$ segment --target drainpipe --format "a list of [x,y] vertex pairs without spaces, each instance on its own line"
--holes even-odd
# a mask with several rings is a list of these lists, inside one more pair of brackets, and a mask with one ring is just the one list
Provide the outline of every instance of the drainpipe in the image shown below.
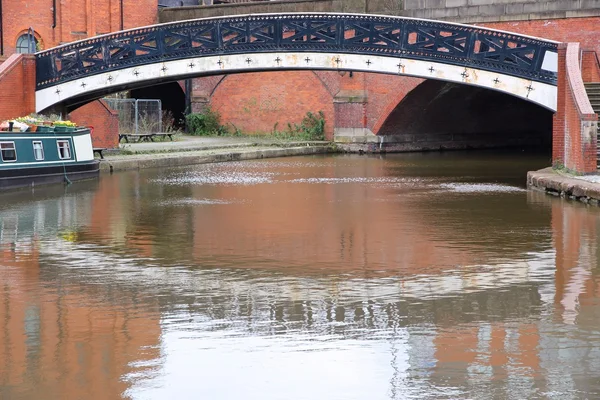
[[56,0],[53,0],[53,4],[52,8],[53,12],[53,20],[52,29],[56,29],[55,28],[57,24],[57,19],[56,4]]
[[188,115],[192,112],[191,106],[192,88],[192,79],[189,78],[185,80],[185,109],[184,114],[185,122],[185,132],[189,132],[189,128],[187,122],[187,118],[185,118]]
[[120,30],[124,30],[124,0],[120,0]]
[[37,52],[37,45],[35,37],[35,32],[33,28],[29,27],[27,35],[28,35],[28,47],[29,53],[33,54],[33,53]]
[[2,20],[3,22],[2,4],[2,0],[0,0],[0,55],[4,55],[4,50],[3,25]]

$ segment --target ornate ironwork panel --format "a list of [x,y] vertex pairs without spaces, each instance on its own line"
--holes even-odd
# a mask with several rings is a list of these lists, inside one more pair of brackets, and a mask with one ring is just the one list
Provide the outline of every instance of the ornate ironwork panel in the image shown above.
[[349,14],[268,14],[187,21],[130,30],[87,39],[37,53],[37,88],[39,89],[82,77],[132,66],[210,55],[241,54],[268,52],[315,52],[367,54],[432,61],[499,72],[540,82],[556,84],[556,73],[541,68],[546,51],[557,52],[557,43],[478,27],[434,21],[409,19],[399,17]]

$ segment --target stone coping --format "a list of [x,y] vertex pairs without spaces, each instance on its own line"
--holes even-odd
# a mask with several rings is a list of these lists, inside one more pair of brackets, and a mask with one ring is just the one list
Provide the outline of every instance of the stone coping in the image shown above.
[[214,148],[202,150],[176,151],[156,153],[140,153],[128,155],[122,155],[106,156],[99,166],[102,173],[112,173],[117,171],[134,170],[149,168],[177,167],[219,162],[257,159],[292,156],[332,153],[338,152],[337,148],[329,144],[315,144],[305,143],[294,146],[278,146],[270,145],[242,147],[243,146]]
[[566,174],[549,167],[541,170],[528,172],[527,177],[527,188],[543,191],[548,194],[562,197],[583,202],[587,204],[600,205],[600,183],[588,179],[584,176],[580,177]]

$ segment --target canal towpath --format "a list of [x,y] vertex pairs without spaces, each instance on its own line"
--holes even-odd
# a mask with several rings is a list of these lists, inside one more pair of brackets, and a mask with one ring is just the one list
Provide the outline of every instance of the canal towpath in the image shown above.
[[112,172],[126,170],[159,167],[172,167],[216,162],[267,158],[300,155],[322,154],[337,152],[337,148],[328,141],[306,141],[256,137],[216,137],[176,135],[174,141],[149,141],[130,143],[121,143],[118,149],[104,151],[100,167],[102,172]]

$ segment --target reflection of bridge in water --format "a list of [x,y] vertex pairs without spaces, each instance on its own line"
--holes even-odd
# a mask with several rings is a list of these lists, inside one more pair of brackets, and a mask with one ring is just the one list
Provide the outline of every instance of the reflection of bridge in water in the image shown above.
[[[11,319],[0,313],[0,336],[8,332],[13,346],[0,368],[15,371],[6,378],[12,383],[26,374],[48,368],[62,371],[53,362],[68,366],[63,375],[70,379],[80,369],[69,360],[75,356],[89,357],[95,369],[105,346],[124,354],[111,360],[114,364],[105,389],[120,394],[130,383],[129,377],[138,373],[148,378],[161,364],[157,348],[168,340],[168,333],[180,329],[202,333],[231,332],[267,338],[282,335],[300,340],[371,339],[389,345],[397,372],[390,383],[395,390],[403,385],[402,376],[436,382],[441,386],[474,379],[473,369],[481,370],[487,380],[519,377],[534,380],[540,368],[560,359],[578,359],[572,376],[598,370],[598,357],[576,350],[578,338],[568,338],[570,349],[562,348],[548,332],[553,313],[565,324],[577,323],[583,329],[594,329],[594,302],[600,292],[596,274],[588,266],[597,264],[598,250],[594,238],[600,218],[598,212],[575,204],[567,206],[542,194],[528,193],[528,199],[540,212],[527,223],[531,232],[551,223],[555,252],[549,249],[488,259],[483,263],[463,263],[422,271],[415,267],[383,271],[354,268],[359,260],[348,255],[349,270],[340,265],[333,273],[303,265],[286,264],[297,255],[266,261],[266,266],[227,263],[227,230],[212,232],[217,261],[210,264],[206,255],[182,256],[178,245],[171,251],[155,251],[165,243],[143,240],[149,229],[143,221],[144,212],[156,213],[156,207],[131,211],[129,198],[161,193],[158,201],[165,230],[183,229],[185,239],[181,246],[189,248],[208,238],[199,228],[208,221],[209,213],[227,213],[233,222],[244,210],[243,205],[227,204],[223,207],[196,207],[192,216],[186,208],[170,206],[167,200],[176,192],[186,199],[205,198],[193,189],[152,186],[141,177],[142,184],[132,188],[127,179],[102,180],[96,189],[8,208],[5,204],[0,214],[2,225],[2,268],[12,287],[0,289],[10,302]],[[368,227],[358,210],[347,209],[340,219],[359,223],[340,227],[353,230],[356,252],[373,254],[368,249],[384,237],[395,241],[386,223],[365,233],[366,241],[357,232]],[[297,188],[271,184],[269,194],[283,188],[297,212],[291,223],[311,225],[333,209],[302,210]],[[401,216],[406,224],[420,223],[430,229],[415,229],[414,243],[427,243],[434,237],[439,252],[454,245],[440,242],[442,235],[427,219],[409,218],[413,208]],[[271,227],[282,217],[256,186],[245,189],[247,201],[264,205],[265,213],[258,212]],[[43,357],[60,335],[94,341],[90,348],[60,347],[61,358]],[[340,198],[369,199],[369,191],[331,184],[325,192],[333,205]],[[211,187],[214,197],[232,198],[236,187]],[[373,216],[406,205],[397,202],[379,202]],[[24,363],[34,343],[41,349],[35,365]],[[443,369],[450,365],[464,365],[450,379]],[[243,251],[257,251],[250,242],[240,242]],[[472,255],[456,252],[457,260],[472,260]],[[253,219],[232,225],[244,231]],[[555,388],[575,382],[569,374]],[[331,169],[329,176],[345,176],[342,170]],[[500,232],[515,221],[505,221],[497,227]],[[117,385],[108,385],[122,376],[127,379]],[[18,308],[27,303],[33,312]],[[111,316],[97,322],[97,315]]]

